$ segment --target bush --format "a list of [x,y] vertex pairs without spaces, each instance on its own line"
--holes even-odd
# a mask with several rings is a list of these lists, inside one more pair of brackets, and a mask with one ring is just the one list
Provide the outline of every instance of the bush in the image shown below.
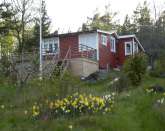
[[122,72],[118,81],[114,83],[113,88],[116,90],[114,91],[121,92],[125,90],[129,90],[128,89],[130,85],[130,82],[127,76],[123,73]]
[[9,61],[7,56],[5,55],[1,57],[3,58],[0,59],[0,77],[9,77],[10,73],[10,65],[11,65],[10,61]]
[[137,86],[141,83],[142,78],[146,71],[147,64],[147,60],[145,55],[143,54],[136,54],[136,55],[129,57],[126,61],[124,65],[123,70],[126,75],[130,81],[132,85]]
[[154,69],[150,71],[150,75],[156,77],[165,77],[165,56],[163,56],[159,57],[155,62],[154,65]]

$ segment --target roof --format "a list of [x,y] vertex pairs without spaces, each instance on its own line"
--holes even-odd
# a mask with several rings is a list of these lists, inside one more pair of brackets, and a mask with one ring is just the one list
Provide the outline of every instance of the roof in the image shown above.
[[67,33],[55,34],[56,33],[48,34],[50,35],[43,37],[46,38],[59,37],[68,36],[81,34],[90,33],[94,33],[98,31],[96,30],[88,30],[90,31],[85,31],[71,32]]
[[103,33],[111,35],[114,34],[118,40],[119,37],[117,33],[116,34],[117,31],[116,30],[106,31],[101,30],[97,29],[97,32]]
[[56,33],[48,34],[50,35],[43,37],[46,38],[58,37],[67,36],[80,34],[91,33],[93,33],[98,32],[108,34],[112,35],[110,34],[115,34],[115,35],[118,39],[118,36],[116,32],[117,31],[105,31],[97,29],[95,30],[84,31],[72,32],[67,33],[55,34]]
[[133,35],[125,35],[119,36],[119,39],[131,38],[136,37],[134,33]]

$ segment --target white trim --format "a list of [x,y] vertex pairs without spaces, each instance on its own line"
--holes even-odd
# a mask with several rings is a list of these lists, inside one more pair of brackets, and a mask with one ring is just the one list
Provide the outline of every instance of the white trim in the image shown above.
[[101,34],[101,44],[107,46],[107,36],[103,34]]
[[135,35],[135,38],[138,43],[143,51],[145,52],[145,50]]
[[119,39],[127,38],[131,38],[136,36],[134,35],[122,35],[124,36],[119,36]]
[[110,31],[105,31],[97,29],[98,34],[99,33],[102,33],[112,35],[110,34],[115,34],[117,38],[119,38],[118,34],[116,32],[118,31],[114,30]]
[[116,33],[116,31],[105,31],[97,29],[97,32],[101,33],[110,34]]
[[134,54],[139,52],[139,47],[137,42],[135,42],[134,45]]
[[[125,42],[125,56],[132,55],[132,41],[127,41],[129,42]],[[130,53],[127,52],[127,47],[126,47],[129,43],[130,47]]]
[[96,42],[97,54],[97,60],[99,60],[99,37],[97,32],[96,38]]
[[[52,43],[51,42],[53,50],[55,49],[55,44],[54,46],[55,42],[57,46],[57,50],[55,52],[47,53],[49,55],[61,53],[60,52],[59,53],[60,49],[59,37],[50,37],[52,38],[47,38],[43,39],[42,44],[42,52],[43,54],[41,55],[45,55],[47,50],[51,49],[50,48],[50,40]],[[47,45],[47,49],[45,49],[45,45]]]
[[58,53],[60,56],[60,38],[58,36]]
[[134,38],[133,37],[132,49],[132,53],[134,56],[135,52],[135,44],[134,46],[135,42]]
[[[111,36],[110,37],[110,48],[111,52],[116,52],[116,41],[115,37]],[[114,44],[114,47],[113,45],[114,48],[112,48],[112,44]],[[114,42],[115,43],[112,43],[112,39]]]

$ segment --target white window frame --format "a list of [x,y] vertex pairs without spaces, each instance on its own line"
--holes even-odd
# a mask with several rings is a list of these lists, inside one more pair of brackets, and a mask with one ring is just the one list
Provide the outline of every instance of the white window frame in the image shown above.
[[44,53],[49,50],[49,41],[47,40],[43,40],[43,45],[42,49]]
[[101,37],[101,43],[106,46],[107,46],[107,36],[102,34]]
[[138,43],[134,42],[134,53],[138,53],[139,50]]
[[[130,55],[132,55],[132,41],[128,42],[125,42],[125,56]],[[130,52],[127,52],[127,45],[130,45]]]
[[110,39],[110,46],[111,52],[116,52],[116,39],[115,38],[111,36]]
[[[53,39],[47,39],[43,40],[43,54],[44,52],[43,56],[47,51],[50,53],[47,54],[54,54],[58,53],[59,43],[59,39],[58,41]],[[50,46],[52,43],[52,51],[53,52],[49,52],[50,51]],[[57,46],[56,50],[55,48],[55,43]]]

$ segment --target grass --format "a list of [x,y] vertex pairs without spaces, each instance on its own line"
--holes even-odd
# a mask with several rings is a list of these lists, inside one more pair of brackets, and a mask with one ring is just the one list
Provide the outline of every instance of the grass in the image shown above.
[[80,81],[76,78],[72,78],[66,77],[64,82],[52,81],[50,82],[46,81],[40,82],[35,80],[26,87],[22,89],[12,86],[8,84],[4,85],[0,84],[0,106],[5,105],[4,109],[0,108],[0,131],[54,131],[69,131],[71,126],[73,131],[165,131],[165,124],[164,126],[165,119],[165,106],[159,106],[155,105],[155,101],[160,98],[160,94],[148,94],[143,90],[150,86],[157,84],[161,85],[165,87],[165,80],[160,78],[145,77],[140,87],[127,91],[123,92],[117,95],[116,101],[113,112],[105,114],[85,115],[78,117],[70,118],[59,117],[61,118],[50,120],[35,120],[30,117],[24,113],[25,110],[30,109],[33,103],[42,99],[49,97],[50,99],[59,96],[57,95],[64,96],[69,93],[76,92],[82,92],[98,94],[105,94],[110,92],[106,87],[112,78],[110,75],[107,79],[98,82],[94,84],[86,83]]

